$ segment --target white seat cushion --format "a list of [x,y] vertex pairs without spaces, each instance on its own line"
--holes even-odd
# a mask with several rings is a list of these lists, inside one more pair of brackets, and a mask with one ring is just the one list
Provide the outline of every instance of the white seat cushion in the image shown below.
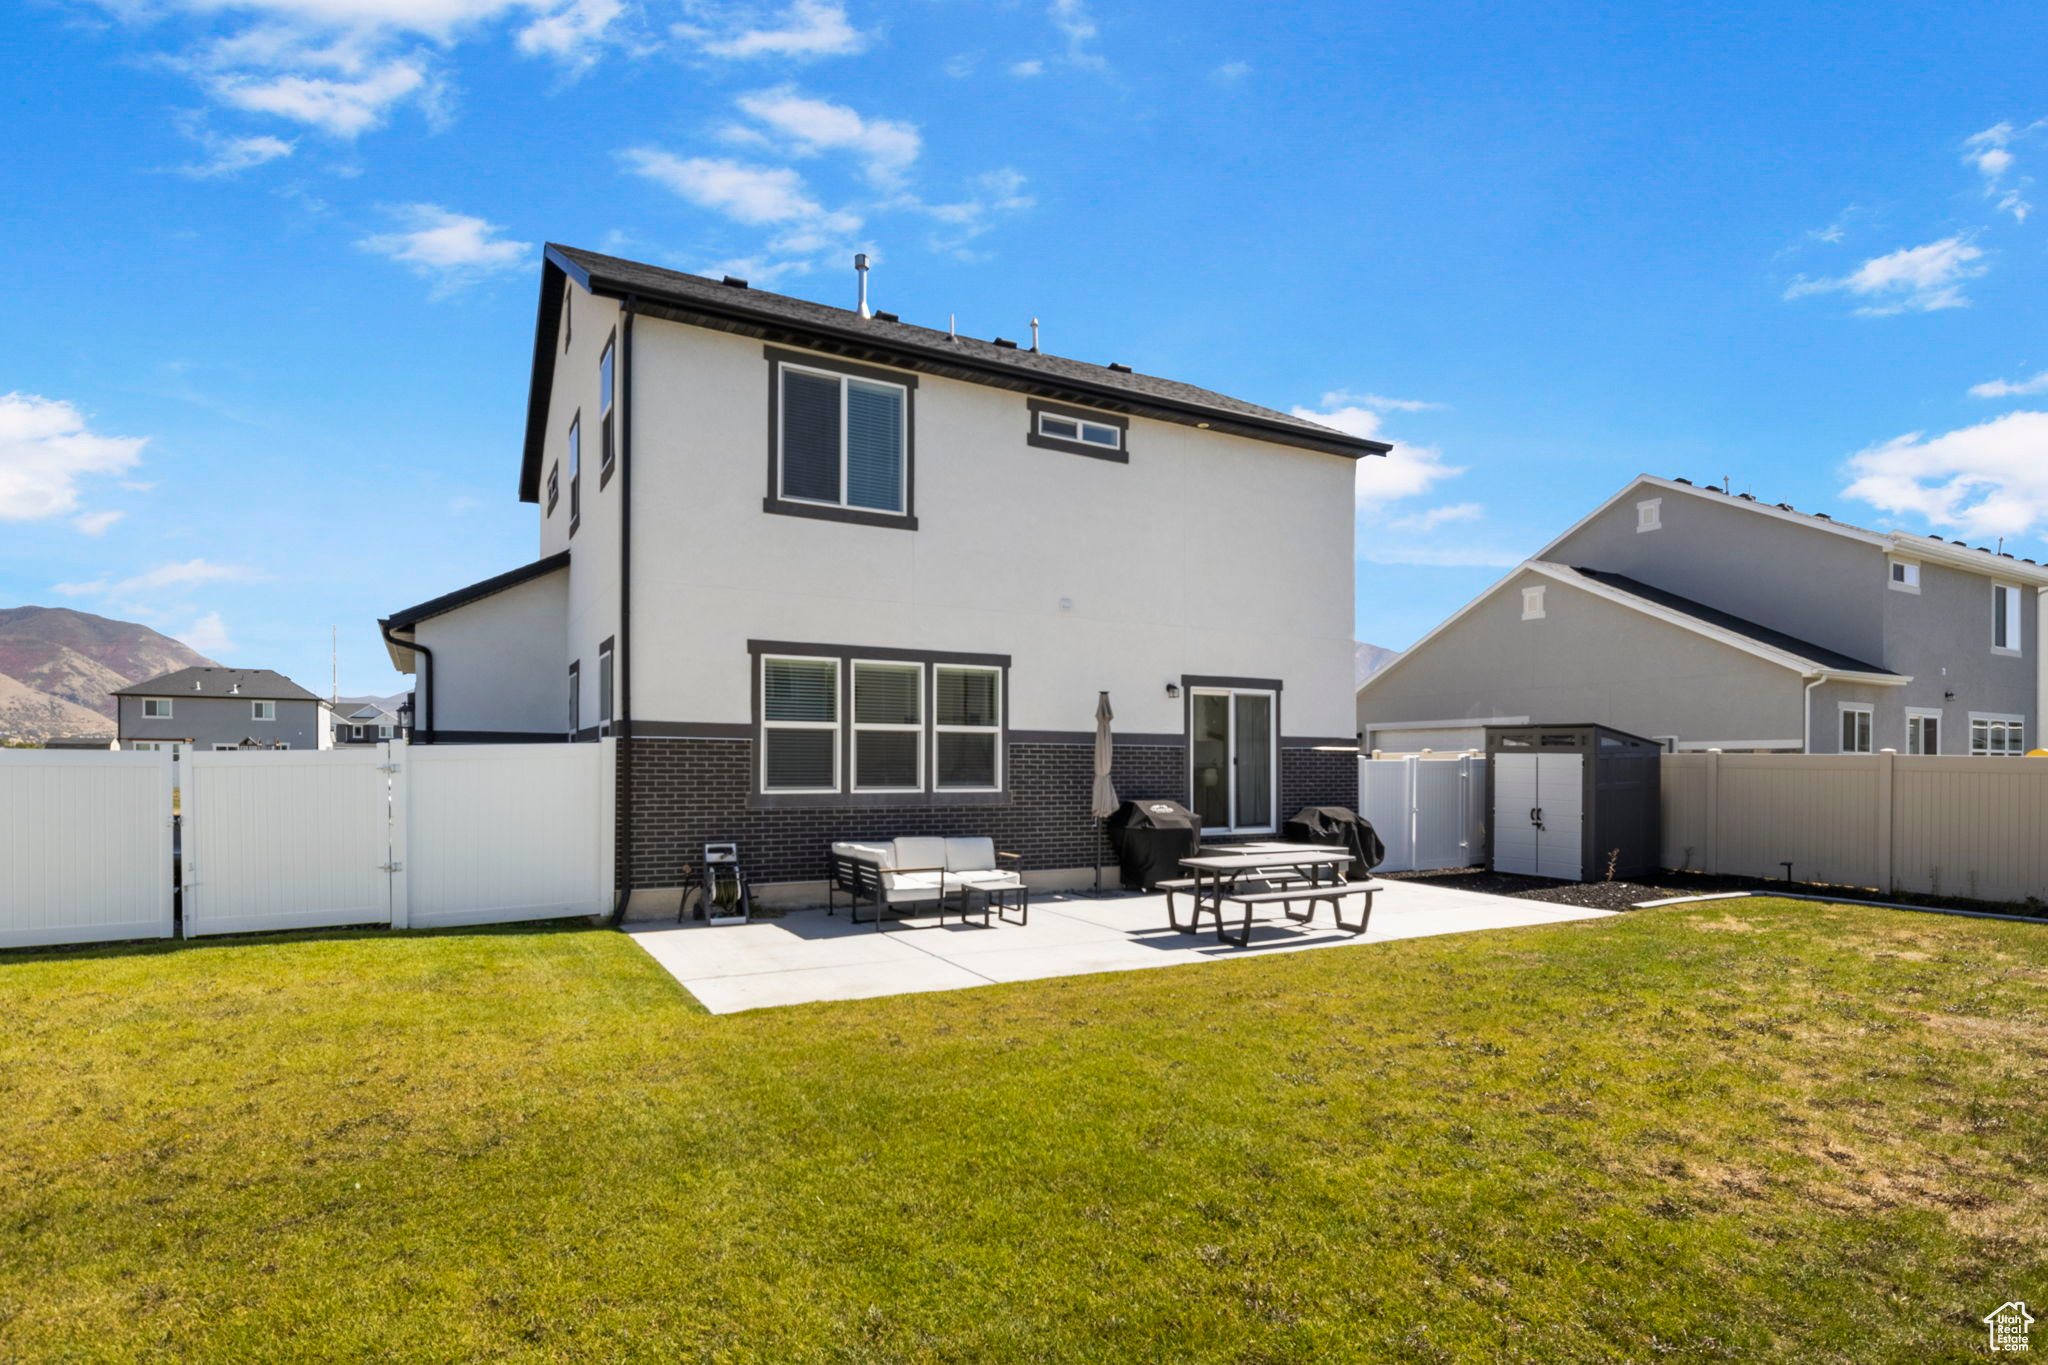
[[831,845],[832,853],[839,856],[848,856],[866,861],[885,869],[894,866],[894,847],[888,843],[836,842]]
[[996,850],[992,839],[987,837],[952,837],[945,840],[946,853],[943,866],[950,872],[968,872],[992,870],[997,866]]
[[932,869],[943,870],[946,866],[946,839],[934,837],[898,837],[893,841],[894,859],[892,866],[905,869]]
[[939,899],[946,890],[944,873],[885,873],[887,901],[891,904],[935,900]]
[[1016,888],[1023,884],[1020,874],[1007,871],[983,870],[985,871],[950,872],[944,875],[944,883],[947,890],[956,890],[962,887],[971,887],[983,890]]

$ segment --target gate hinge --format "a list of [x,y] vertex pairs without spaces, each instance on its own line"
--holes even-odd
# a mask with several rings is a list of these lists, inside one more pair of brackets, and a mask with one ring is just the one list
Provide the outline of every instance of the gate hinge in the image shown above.
[[400,770],[399,765],[380,765],[377,770],[386,774],[394,774]]
[[379,865],[379,870],[389,873],[396,873],[404,870],[402,863],[396,862]]

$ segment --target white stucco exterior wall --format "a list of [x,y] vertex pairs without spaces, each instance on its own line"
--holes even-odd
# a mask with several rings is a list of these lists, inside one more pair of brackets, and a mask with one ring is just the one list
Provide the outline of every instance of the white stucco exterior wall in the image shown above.
[[568,624],[570,573],[564,568],[418,623],[414,639],[432,652],[433,711],[424,722],[438,732],[491,732],[513,734],[562,734],[567,728],[564,646]]

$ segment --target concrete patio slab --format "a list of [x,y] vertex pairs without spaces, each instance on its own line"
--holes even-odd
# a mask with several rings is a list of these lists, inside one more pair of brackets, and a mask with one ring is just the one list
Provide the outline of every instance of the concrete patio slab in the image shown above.
[[[1165,895],[1111,894],[1098,899],[1076,894],[1035,896],[1028,925],[914,919],[878,932],[872,924],[854,925],[845,916],[807,910],[737,926],[629,924],[630,935],[714,1014],[801,1003],[859,999],[1102,972],[1125,971],[1339,947],[1365,948],[1399,939],[1605,918],[1611,912],[1399,882],[1380,882],[1368,932],[1358,937],[1334,929],[1324,908],[1310,925],[1295,924],[1270,909],[1256,917],[1248,949],[1219,942],[1211,920],[1197,933],[1176,933],[1168,926]],[[1346,918],[1356,920],[1358,901],[1346,900]]]

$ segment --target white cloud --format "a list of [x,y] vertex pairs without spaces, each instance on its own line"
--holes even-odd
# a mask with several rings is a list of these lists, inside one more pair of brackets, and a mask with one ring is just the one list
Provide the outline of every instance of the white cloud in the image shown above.
[[86,582],[56,584],[55,591],[71,596],[124,596],[159,593],[204,583],[251,580],[256,576],[246,567],[213,563],[202,558],[195,558],[187,561],[163,564],[121,580],[102,579]]
[[521,268],[531,257],[534,244],[498,238],[503,229],[478,217],[454,213],[431,203],[392,206],[387,209],[407,230],[370,236],[357,242],[358,247],[406,265],[416,273],[435,282],[437,297],[463,287],[497,272]]
[[295,143],[269,135],[223,138],[208,135],[202,138],[209,154],[207,160],[177,168],[179,173],[198,179],[228,176],[292,155],[295,149]]
[[0,397],[0,520],[32,520],[75,512],[79,502],[77,482],[81,476],[124,473],[135,466],[147,438],[112,437],[92,434],[83,415],[71,403],[14,391]]
[[784,86],[741,96],[737,106],[790,144],[792,154],[809,156],[828,151],[846,151],[859,158],[869,181],[881,188],[899,188],[922,151],[922,138],[916,125],[894,120],[864,117],[850,107],[804,96],[792,87]]
[[1213,69],[1211,73],[1212,77],[1217,83],[1225,85],[1234,85],[1242,81],[1251,71],[1249,64],[1239,59],[1221,64]]
[[635,172],[662,185],[695,204],[749,225],[766,225],[825,218],[826,210],[808,195],[802,178],[794,169],[757,166],[719,158],[682,158],[654,148],[638,148],[622,153],[627,165]]
[[233,650],[234,644],[218,611],[200,617],[184,630],[175,632],[175,637],[193,649],[211,658]]
[[1044,70],[1044,62],[1039,59],[1027,59],[1012,63],[1008,69],[1012,76],[1020,78],[1029,78],[1041,75]]
[[573,0],[573,2],[538,17],[518,34],[518,47],[527,54],[550,56],[584,66],[595,60],[595,48],[624,9],[620,0]]
[[1438,402],[1390,397],[1369,393],[1356,393],[1341,390],[1324,393],[1320,405],[1327,410],[1347,406],[1361,406],[1377,412],[1418,412],[1444,409],[1447,405]]
[[121,510],[104,510],[85,514],[73,518],[72,526],[82,534],[95,537],[102,534],[125,515]]
[[2007,177],[2015,172],[2016,158],[2011,147],[2048,123],[2046,119],[2019,128],[2005,120],[1964,140],[1964,161],[1983,175],[1985,196],[1997,199],[1998,210],[2012,215],[2016,221],[2024,222],[2033,208],[2024,195],[2032,182],[2030,177],[2016,176],[2008,182]]
[[1388,522],[1389,529],[1411,532],[1426,532],[1446,523],[1484,519],[1484,508],[1478,503],[1467,502],[1440,506],[1396,518]]
[[2044,370],[2027,379],[2016,381],[1996,380],[1984,382],[1971,387],[1969,395],[1980,398],[1995,398],[2030,395],[2048,392],[2048,370]]
[[381,124],[392,106],[421,90],[427,79],[423,61],[407,58],[388,61],[351,80],[295,74],[258,75],[235,73],[217,76],[210,83],[210,90],[221,103],[250,112],[266,113],[306,124],[340,138],[352,138]]
[[1099,33],[1099,27],[1083,0],[1050,0],[1049,14],[1052,24],[1066,40],[1068,62],[1076,66],[1099,69],[1106,66],[1106,60],[1091,47]]
[[954,55],[943,63],[942,72],[951,79],[964,79],[972,75],[978,67],[982,56],[980,52],[967,52]]
[[1853,477],[1846,494],[1892,513],[1916,513],[1934,524],[1977,536],[2020,535],[2048,526],[2048,412],[2023,410],[1930,438],[1917,431],[1860,451],[1847,462],[1846,472]]
[[853,54],[866,47],[867,37],[852,26],[842,5],[822,0],[795,0],[776,21],[746,27],[745,21],[726,23],[716,30],[688,24],[677,24],[671,29],[677,36],[696,43],[705,54],[726,58],[788,57],[807,58]]
[[1986,254],[1960,234],[1871,259],[1849,275],[1834,279],[1811,280],[1800,276],[1782,295],[1789,300],[1822,293],[1840,292],[1871,301],[1856,309],[1861,316],[1885,316],[1908,312],[1926,312],[1970,306],[1961,289],[1965,281],[1982,276],[1988,268],[1978,263]]

